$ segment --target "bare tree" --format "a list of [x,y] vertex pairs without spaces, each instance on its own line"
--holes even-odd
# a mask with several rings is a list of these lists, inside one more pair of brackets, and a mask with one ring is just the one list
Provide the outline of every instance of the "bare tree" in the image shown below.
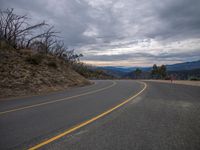
[[53,26],[51,27],[46,31],[42,40],[42,42],[44,45],[44,53],[46,54],[52,52],[55,44],[56,44],[57,40],[54,38],[58,37],[57,34],[58,32],[55,31]]
[[[29,25],[28,23],[28,19],[27,15],[22,15],[24,16],[18,15],[16,15],[13,11],[13,9],[7,9],[4,11],[0,10],[0,33],[1,33],[0,37],[5,40],[11,45],[15,48],[21,48],[21,46],[27,47],[25,45],[26,41],[28,38],[30,36],[29,43],[30,43],[30,39],[35,39],[32,37],[30,37],[31,36],[33,32],[33,31],[46,25],[45,21],[34,25]],[[37,37],[40,35],[36,35]]]
[[67,51],[66,52],[64,58],[65,56],[66,61],[70,62],[71,64],[76,63],[80,61],[80,57],[84,57],[83,56],[82,54],[76,54],[74,48],[73,50]]
[[29,18],[25,15],[19,15],[15,14],[13,9],[8,9],[4,10],[0,10],[0,40],[5,40],[8,44],[12,46],[16,49],[20,49],[23,48],[35,50],[38,52],[45,54],[50,54],[62,59],[66,62],[70,64],[74,64],[79,62],[79,58],[83,56],[82,54],[76,54],[74,50],[70,50],[65,46],[63,41],[57,36],[59,32],[55,31],[54,26],[50,26],[43,21],[43,22],[37,24],[31,25],[27,22],[29,22]]
[[52,53],[56,56],[60,58],[62,58],[64,53],[68,50],[67,49],[65,46],[63,41],[56,41],[56,42],[53,48],[53,52]]

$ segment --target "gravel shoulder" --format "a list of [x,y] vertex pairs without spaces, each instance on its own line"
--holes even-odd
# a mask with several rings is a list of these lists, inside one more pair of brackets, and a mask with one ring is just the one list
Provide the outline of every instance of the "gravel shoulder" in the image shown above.
[[[176,80],[172,81],[172,84],[176,84],[189,85],[196,86],[200,86],[200,81],[194,81],[180,80]],[[171,81],[169,80],[143,80],[145,81],[156,82],[167,83],[171,83]]]

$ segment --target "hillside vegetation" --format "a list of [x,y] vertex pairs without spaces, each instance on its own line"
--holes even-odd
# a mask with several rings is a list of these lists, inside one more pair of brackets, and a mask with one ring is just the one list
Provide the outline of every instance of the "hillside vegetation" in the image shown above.
[[14,96],[37,94],[51,91],[62,90],[72,86],[81,86],[91,83],[73,69],[73,64],[79,63],[79,59],[82,55],[77,53],[73,50],[68,50],[63,41],[59,38],[58,33],[54,30],[53,26],[50,26],[44,22],[33,25],[28,24],[28,19],[27,15],[21,16],[14,13],[13,9],[8,9],[4,11],[0,11],[0,79],[0,98]]
[[20,51],[12,50],[5,50],[1,49],[0,52],[0,98],[4,97],[35,94],[65,89],[72,86],[80,86],[85,85],[91,83],[76,72],[68,65],[63,61],[52,56],[48,55],[43,55],[38,53],[34,53],[29,50],[18,50]]
[[78,63],[73,64],[73,69],[86,78],[91,79],[112,79],[115,77],[113,76],[112,75],[108,73],[108,71],[98,68],[94,67],[95,66],[90,66],[80,62]]

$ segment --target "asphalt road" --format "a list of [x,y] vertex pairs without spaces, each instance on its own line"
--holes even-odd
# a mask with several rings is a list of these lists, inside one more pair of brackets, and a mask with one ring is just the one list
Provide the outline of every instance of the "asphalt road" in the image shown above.
[[[171,149],[176,150],[200,150],[200,87],[160,83],[146,82],[147,89],[144,84],[129,80],[108,81],[95,81],[96,84],[89,86],[70,89],[62,92],[28,98],[21,98],[14,100],[0,102],[0,149],[27,149],[38,145],[38,144],[46,142],[40,149],[91,150],[122,150],[126,149],[143,150],[167,150]],[[95,120],[91,120],[127,100],[131,100],[124,105],[111,112],[100,117]],[[66,135],[61,135],[74,128],[74,131]],[[92,122],[88,124],[84,122],[88,120]],[[53,138],[60,136],[58,139]],[[78,128],[81,124],[82,128]]]

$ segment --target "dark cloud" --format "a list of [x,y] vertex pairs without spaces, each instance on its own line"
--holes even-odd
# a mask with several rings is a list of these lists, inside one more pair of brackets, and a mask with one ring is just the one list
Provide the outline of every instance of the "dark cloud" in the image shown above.
[[[169,59],[183,61],[198,59],[200,47],[200,0],[167,0],[163,1],[157,0],[87,0],[33,0],[1,0],[1,9],[10,8],[15,8],[16,13],[27,13],[36,21],[46,20],[51,24],[55,25],[58,30],[62,32],[62,36],[66,44],[70,48],[74,48],[85,55],[84,60],[94,60],[105,61],[126,60],[132,62],[135,60],[130,57],[136,57],[139,59],[143,59],[147,62],[151,63],[152,59],[164,60],[168,63]],[[109,55],[105,55],[105,53],[109,53]]]
[[193,38],[199,38],[200,36],[200,9],[200,1],[198,0],[179,0],[173,1],[175,0],[169,0],[158,6],[155,6],[155,11],[157,14],[157,19],[160,23],[163,26],[158,27],[154,32],[149,33],[150,37],[154,38],[158,37],[163,39],[163,40],[167,39],[174,40],[186,39]]

